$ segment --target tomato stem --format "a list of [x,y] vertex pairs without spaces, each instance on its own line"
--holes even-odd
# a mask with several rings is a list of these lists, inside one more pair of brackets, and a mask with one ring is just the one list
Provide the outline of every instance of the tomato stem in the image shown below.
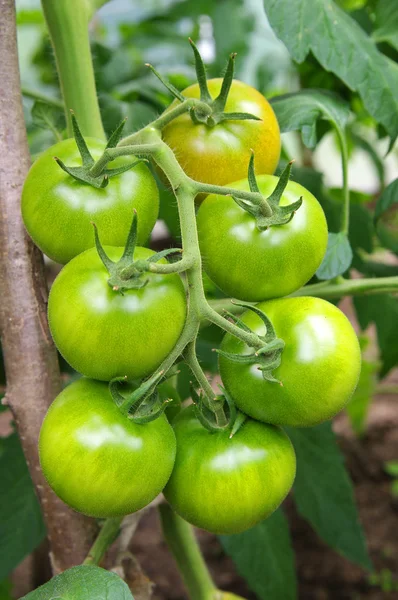
[[89,40],[88,23],[91,16],[90,6],[78,0],[69,0],[65,2],[55,2],[51,0],[42,0],[43,9],[55,54],[57,67],[64,104],[66,118],[68,125],[68,134],[72,136],[72,125],[69,110],[73,109],[77,115],[83,134],[101,139],[106,139],[102,123],[96,91],[95,81]]
[[[374,278],[347,279],[337,282],[331,280],[320,283],[305,286],[290,295],[292,296],[313,296],[328,299],[339,298],[345,296],[355,296],[394,293],[398,293],[398,276],[390,276],[392,277]],[[242,308],[236,304],[232,304],[230,298],[208,300],[209,305],[214,312],[218,313],[222,313],[227,310],[234,314],[241,314]]]
[[83,563],[86,565],[98,565],[108,548],[115,540],[119,536],[120,528],[123,517],[117,517],[115,518],[110,518],[106,519],[86,558]]
[[201,367],[196,354],[196,340],[189,343],[184,353],[184,357],[185,361],[190,368],[192,372],[204,393],[209,403],[209,407],[213,413],[216,426],[221,429],[228,427],[229,421],[224,410],[224,402],[220,401],[220,397],[217,397],[211,385]]
[[203,390],[206,394],[209,400],[211,401],[216,399],[216,395],[211,385],[201,367],[196,354],[196,341],[194,340],[188,345],[184,354],[184,358],[186,362],[190,368],[197,381]]
[[192,527],[172,510],[168,504],[162,504],[158,507],[163,535],[173,555],[190,596],[191,600],[211,600],[216,598],[217,591],[202,555]]
[[151,127],[158,129],[160,131],[176,118],[189,111],[193,109],[199,109],[204,113],[211,114],[211,109],[208,105],[201,101],[197,99],[193,98],[188,98],[176,107],[164,113],[154,121],[151,123]]
[[[183,249],[184,263],[183,267],[186,273],[188,285],[188,315],[186,325],[180,339],[172,353],[162,364],[160,368],[166,372],[172,365],[185,348],[187,344],[195,338],[201,321],[210,320],[218,326],[234,335],[251,347],[260,348],[264,345],[262,340],[255,334],[246,332],[212,310],[206,299],[202,279],[202,263],[197,230],[194,198],[199,191],[205,191],[209,193],[220,193],[258,202],[258,193],[207,185],[193,180],[187,176],[177,160],[172,149],[160,139],[161,132],[151,125],[123,139],[116,148],[108,148],[93,166],[89,173],[94,177],[99,175],[109,162],[120,156],[126,156],[130,155],[150,157],[165,174],[171,185],[177,200]],[[175,272],[181,268],[171,265],[165,272]],[[184,110],[188,110],[187,104]]]
[[325,282],[325,285],[316,284],[305,286],[293,294],[293,296],[315,296],[327,299],[330,298],[336,298],[349,295],[371,295],[378,294],[393,293],[398,291],[398,276],[371,278],[355,279],[345,279],[341,282],[335,283],[332,281]]
[[[259,338],[256,334],[247,332],[240,328],[231,321],[223,316],[213,309],[211,305],[207,303],[206,319],[213,323],[227,332],[230,333],[241,340],[246,344],[251,347],[259,349],[264,346],[264,341]],[[229,298],[228,300],[229,304],[231,301]]]
[[348,154],[346,138],[345,132],[344,132],[338,127],[336,127],[336,130],[339,142],[341,153],[342,166],[343,188],[343,209],[341,222],[341,226],[340,230],[347,235],[349,230],[350,202],[350,191],[348,183]]

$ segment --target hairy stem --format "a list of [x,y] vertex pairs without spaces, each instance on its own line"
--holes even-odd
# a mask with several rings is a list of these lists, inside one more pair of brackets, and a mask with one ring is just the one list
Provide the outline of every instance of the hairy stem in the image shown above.
[[157,148],[157,145],[153,143],[143,144],[132,146],[118,146],[118,147],[105,150],[103,154],[93,166],[88,173],[93,177],[96,177],[102,174],[103,171],[109,162],[120,156],[128,156],[133,155],[143,157],[152,156],[155,152]]
[[80,0],[42,0],[43,9],[54,50],[68,127],[68,133],[72,137],[72,129],[70,115],[70,110],[74,111],[78,120],[83,135],[104,139],[105,137],[98,104],[88,31],[89,14],[88,5]]
[[262,212],[264,216],[268,217],[272,215],[272,210],[266,199],[258,192],[253,192],[226,187],[203,183],[196,181],[194,183],[196,189],[196,193],[215,194],[229,196],[234,196],[243,200],[250,201],[251,203],[261,207]]
[[375,278],[351,279],[346,279],[340,282],[336,283],[329,282],[328,285],[320,286],[317,284],[305,286],[293,294],[293,296],[315,296],[327,299],[330,298],[335,298],[352,295],[366,295],[373,294],[398,293],[398,276],[393,277]]
[[[203,103],[199,100],[194,98],[189,98],[174,108],[168,111],[166,111],[155,120],[151,123],[151,127],[158,129],[160,131],[173,120],[178,117],[195,107],[206,109],[207,105]],[[134,133],[130,138],[134,139]],[[127,141],[129,138],[126,138],[126,142]]]
[[121,522],[123,517],[118,517],[114,518],[108,518],[104,523],[98,535],[89,551],[87,556],[85,559],[83,564],[90,565],[98,565],[102,559],[109,546],[115,541],[120,531]]
[[341,226],[340,230],[348,236],[349,226],[350,202],[350,190],[348,184],[348,154],[346,138],[345,133],[343,132],[337,127],[336,129],[341,151],[342,166],[343,186],[343,210],[341,222]]
[[35,248],[25,232],[20,213],[20,197],[23,183],[30,164],[22,107],[16,38],[15,11],[14,0],[0,0],[0,78],[2,90],[0,96],[0,287],[1,291],[0,314],[0,327],[7,380],[6,401],[12,410],[28,465],[42,508],[50,543],[53,571],[59,572],[79,563],[84,559],[96,532],[95,522],[67,508],[48,487],[40,468],[37,443],[41,425],[49,405],[61,389],[59,370],[56,352],[48,328],[46,314],[47,288],[41,252]]
[[201,367],[198,360],[196,353],[196,347],[195,341],[192,341],[187,347],[184,353],[184,358],[186,362],[190,368],[197,381],[209,399],[215,399],[216,394],[215,394],[213,389]]
[[[290,295],[294,297],[301,296],[314,296],[329,299],[347,296],[373,295],[391,293],[398,293],[398,276],[378,278],[347,279],[334,283],[330,281],[305,286]],[[211,309],[218,313],[222,313],[226,310],[234,314],[241,314],[243,310],[241,306],[232,303],[230,297],[221,299],[207,300]]]
[[[231,321],[220,314],[208,303],[205,318],[216,325],[244,342],[249,346],[259,349],[264,346],[264,341],[259,338],[255,333],[250,333],[245,331],[236,325]],[[231,299],[227,299],[230,306],[231,304]],[[229,311],[229,306],[225,306]]]
[[[177,343],[170,354],[166,358],[152,376],[145,381],[146,385],[156,384],[170,369],[182,354],[188,343],[196,337],[198,326],[188,313],[187,320],[183,331]],[[119,407],[122,413],[127,415],[134,401],[130,397],[126,397],[125,401]]]
[[201,388],[210,402],[211,408],[214,414],[216,422],[219,427],[225,427],[229,424],[223,408],[223,403],[219,400],[201,367],[196,354],[196,344],[194,339],[187,347],[184,356],[185,361],[190,368]]
[[197,541],[191,526],[174,512],[167,503],[159,506],[159,511],[163,534],[166,541],[174,557],[189,594],[190,600],[213,600],[215,597],[216,589],[202,555]]
[[58,108],[63,109],[63,102],[59,99],[52,96],[49,96],[43,93],[24,86],[21,89],[23,96],[39,101],[51,106]]

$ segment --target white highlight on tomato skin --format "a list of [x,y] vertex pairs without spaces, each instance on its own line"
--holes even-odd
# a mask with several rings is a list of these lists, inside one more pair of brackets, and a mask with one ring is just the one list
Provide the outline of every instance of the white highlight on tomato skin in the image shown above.
[[75,436],[79,443],[91,450],[96,450],[103,446],[107,446],[111,445],[127,447],[133,450],[140,450],[143,445],[143,440],[127,433],[124,427],[118,424],[103,424],[103,420],[98,415],[92,417],[88,423],[77,430]]
[[[336,330],[332,322],[322,315],[308,315],[294,327],[294,341],[291,342],[297,346],[293,358],[297,363],[306,364],[312,364],[316,361],[328,358],[336,349],[338,345],[338,341],[336,337]],[[252,376],[259,380],[263,379],[262,372],[258,369],[258,365],[252,363],[248,368]],[[257,334],[261,335],[265,332],[257,330]],[[284,358],[282,352],[282,364]]]
[[295,331],[295,335],[297,342],[296,360],[301,363],[311,363],[316,360],[326,357],[335,350],[337,343],[335,329],[332,323],[328,319],[321,315],[308,315],[302,322],[296,325]]
[[267,456],[267,450],[263,449],[252,449],[243,445],[233,448],[229,448],[224,452],[219,454],[213,458],[210,464],[213,469],[225,472],[232,471],[237,467],[261,461]]

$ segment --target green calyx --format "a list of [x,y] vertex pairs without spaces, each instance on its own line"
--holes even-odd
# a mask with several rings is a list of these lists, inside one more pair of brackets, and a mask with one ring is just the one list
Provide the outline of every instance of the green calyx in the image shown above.
[[[217,352],[221,355],[234,362],[250,365],[256,365],[265,380],[283,385],[280,381],[273,376],[273,372],[281,363],[281,357],[285,345],[283,340],[277,337],[273,325],[266,315],[257,307],[245,302],[234,302],[234,304],[247,308],[257,314],[265,324],[266,332],[264,336],[258,336],[263,343],[263,345],[248,354],[234,354],[218,349]],[[252,333],[251,329],[239,318],[235,315],[226,311],[226,315],[240,328],[248,333]]]
[[263,198],[258,187],[254,171],[254,155],[252,154],[250,159],[248,173],[248,179],[250,190],[254,195],[251,200],[246,200],[233,196],[234,201],[243,209],[255,218],[257,228],[261,231],[267,230],[269,226],[283,225],[287,224],[293,217],[302,204],[302,196],[296,201],[286,206],[280,206],[281,199],[290,177],[292,161],[285,167],[273,192],[267,199]]
[[[192,107],[189,112],[192,120],[195,124],[203,124],[209,127],[213,127],[224,121],[251,120],[262,120],[258,117],[249,113],[231,113],[225,112],[225,108],[229,92],[232,84],[234,73],[234,63],[236,56],[236,52],[230,55],[219,95],[213,100],[208,89],[206,71],[203,61],[198,49],[192,40],[188,38],[194,53],[196,73],[200,91],[200,105]],[[182,102],[188,100],[173,85],[162,77],[151,65],[147,65],[175,98]]]
[[219,386],[221,394],[215,395],[210,399],[202,389],[199,393],[191,385],[191,395],[195,408],[195,414],[202,426],[212,433],[226,431],[230,432],[229,437],[231,438],[236,434],[247,418],[245,414],[236,409],[235,403],[223,387]]
[[136,388],[128,394],[124,395],[120,393],[120,386],[127,383],[126,378],[115,378],[109,384],[109,389],[114,402],[126,417],[138,424],[144,424],[159,418],[163,413],[168,404],[173,400],[162,400],[156,388],[163,375],[161,370],[154,379],[153,377],[137,386],[130,383],[130,387]]
[[100,241],[97,229],[94,223],[95,243],[98,254],[109,274],[108,285],[115,291],[123,294],[124,291],[134,289],[141,289],[150,281],[142,276],[151,270],[151,265],[157,262],[171,253],[181,252],[181,249],[167,249],[154,254],[147,259],[134,261],[134,252],[136,247],[137,237],[137,214],[134,209],[133,219],[122,257],[116,262],[112,261],[107,255]]
[[[71,117],[74,136],[76,143],[82,159],[82,166],[76,167],[69,167],[62,162],[58,157],[54,157],[59,166],[72,177],[80,182],[88,184],[96,188],[105,188],[108,184],[110,178],[121,174],[143,161],[137,160],[117,168],[109,169],[105,168],[99,176],[93,176],[90,172],[95,162],[82,135],[73,111],[71,111]],[[117,145],[121,138],[122,133],[126,120],[125,118],[113,133],[107,142],[106,149],[113,148]]]
[[211,398],[201,388],[198,392],[191,384],[191,395],[195,408],[195,415],[203,426],[209,431],[216,432],[228,430],[232,430],[237,417],[237,411],[234,403],[223,387],[219,386],[222,393],[218,395],[214,394]]

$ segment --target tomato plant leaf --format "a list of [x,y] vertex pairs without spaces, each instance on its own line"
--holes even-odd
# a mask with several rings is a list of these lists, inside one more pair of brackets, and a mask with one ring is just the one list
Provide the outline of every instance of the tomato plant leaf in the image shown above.
[[278,36],[285,44],[294,60],[301,64],[311,52],[325,70],[333,72],[352,90],[358,92],[367,110],[378,123],[382,124],[393,141],[398,135],[398,121],[396,117],[398,110],[398,67],[379,51],[375,43],[352,17],[346,13],[332,0],[264,0],[264,7],[271,25]]
[[342,232],[337,233],[329,233],[326,253],[322,262],[316,273],[317,277],[322,280],[328,280],[342,274],[350,267],[353,256],[352,250],[347,235]]
[[391,206],[398,203],[398,178],[393,181],[387,186],[379,197],[376,204],[374,217],[376,222]]
[[228,536],[220,536],[220,540],[225,551],[234,560],[239,574],[245,578],[249,587],[253,590],[260,600],[295,600],[297,596],[297,588],[294,559],[294,555],[291,545],[288,523],[280,508],[267,519],[249,530],[242,533]]
[[377,234],[383,245],[397,254],[398,254],[398,179],[396,179],[386,187],[378,199],[376,204],[374,217],[376,225]]
[[318,119],[328,120],[334,127],[344,130],[348,120],[350,112],[348,105],[336,95],[330,92],[313,89],[307,89],[299,92],[277,96],[271,99],[271,103],[277,117],[280,127],[282,133],[296,130],[300,130],[302,135],[304,144],[309,148],[313,148],[317,145],[316,124]]
[[386,42],[398,50],[398,13],[396,0],[378,0],[375,11],[376,19],[376,28],[371,35],[376,42]]
[[0,581],[0,600],[13,600],[12,591],[12,584],[10,580],[8,579],[4,579],[6,580]]
[[43,129],[50,130],[53,134],[56,141],[60,141],[62,138],[61,132],[64,127],[64,117],[62,109],[58,108],[40,100],[34,102],[31,112],[33,122],[37,126]]
[[47,583],[20,599],[21,600],[129,600],[133,600],[133,597],[126,583],[116,574],[95,566],[84,565],[71,568],[54,577]]
[[362,357],[361,373],[357,387],[346,409],[350,419],[351,425],[355,433],[359,436],[364,435],[366,428],[366,420],[368,412],[376,386],[376,376],[379,366],[377,362],[369,361]]
[[372,323],[376,324],[377,335],[380,352],[381,365],[380,376],[384,377],[394,366],[398,364],[398,302],[395,297],[385,294],[386,295],[368,296],[359,296],[354,298],[354,304],[357,316],[361,329],[364,330]]
[[370,570],[371,564],[367,551],[363,531],[358,518],[351,481],[345,468],[342,455],[338,447],[330,423],[325,423],[316,427],[305,429],[287,428],[297,454],[297,472],[294,488],[295,501],[299,512],[312,526],[319,536],[335,550],[354,562]]
[[35,494],[26,463],[17,435],[15,433],[5,438],[0,438],[0,512],[1,516],[0,535],[0,579],[4,578],[17,564],[39,544],[44,537],[45,530],[38,501]]
[[[355,191],[350,191],[350,198],[349,239],[352,250],[360,248],[371,254],[373,250],[373,242],[375,231],[372,216],[366,205],[372,202],[372,196]],[[328,222],[329,229],[337,229],[341,216],[344,193],[342,189],[336,188],[328,190],[320,202],[325,211]],[[332,220],[328,218],[333,211]]]

